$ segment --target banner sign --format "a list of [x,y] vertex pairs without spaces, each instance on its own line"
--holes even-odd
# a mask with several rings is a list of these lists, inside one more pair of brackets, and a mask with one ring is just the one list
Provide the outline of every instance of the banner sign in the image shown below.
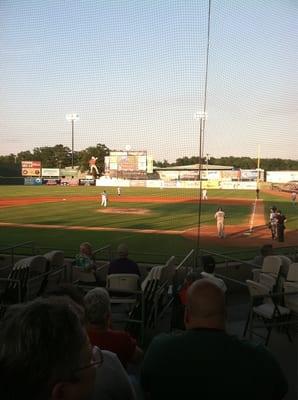
[[41,178],[29,177],[25,177],[24,180],[24,185],[42,185],[42,180]]
[[42,179],[42,183],[48,185],[60,185],[60,179]]
[[77,177],[78,173],[78,170],[77,169],[65,168],[64,169],[60,169],[60,176],[71,177]]
[[39,177],[40,176],[41,168],[41,162],[39,161],[22,161],[21,164],[22,172],[22,176],[26,177],[26,176],[30,177],[31,176],[35,176]]
[[298,171],[267,171],[266,176],[267,177],[266,180],[267,182],[278,183],[286,183],[292,181],[298,181]]
[[58,177],[60,176],[60,172],[59,168],[42,168],[42,176],[45,177]]
[[21,162],[22,168],[35,168],[40,169],[41,167],[41,162],[39,161],[23,161]]
[[94,186],[95,184],[95,179],[79,179],[79,185],[90,186]]

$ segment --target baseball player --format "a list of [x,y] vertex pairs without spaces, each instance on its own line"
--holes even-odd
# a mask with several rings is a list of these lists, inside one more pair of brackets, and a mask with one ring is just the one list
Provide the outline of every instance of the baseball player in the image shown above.
[[222,208],[220,206],[217,210],[217,211],[214,216],[215,220],[216,218],[217,228],[218,236],[219,238],[223,238],[225,237],[224,232],[224,224],[225,214]]
[[104,190],[101,195],[101,206],[106,207],[107,207],[108,196],[106,191]]
[[203,189],[202,192],[202,200],[208,200],[207,191],[207,189]]
[[117,191],[118,196],[122,195],[121,194],[121,188],[119,187],[118,186]]

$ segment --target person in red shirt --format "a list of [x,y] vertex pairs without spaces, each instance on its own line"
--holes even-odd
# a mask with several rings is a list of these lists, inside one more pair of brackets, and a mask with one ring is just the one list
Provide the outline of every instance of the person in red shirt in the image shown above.
[[110,298],[108,293],[105,288],[98,287],[91,290],[84,296],[86,310],[87,326],[87,331],[91,344],[99,347],[103,350],[107,350],[116,354],[124,367],[127,368],[128,364],[137,364],[143,359],[143,351],[138,347],[135,339],[126,331],[119,331],[111,329],[111,311]]

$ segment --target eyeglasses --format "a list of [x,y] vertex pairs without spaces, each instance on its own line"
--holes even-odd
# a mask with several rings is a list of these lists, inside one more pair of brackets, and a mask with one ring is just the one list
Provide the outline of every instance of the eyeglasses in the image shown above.
[[93,346],[92,349],[92,361],[88,364],[86,365],[75,369],[73,372],[77,372],[88,368],[95,367],[95,366],[98,367],[102,365],[103,361],[103,356],[102,352],[100,348],[96,346]]

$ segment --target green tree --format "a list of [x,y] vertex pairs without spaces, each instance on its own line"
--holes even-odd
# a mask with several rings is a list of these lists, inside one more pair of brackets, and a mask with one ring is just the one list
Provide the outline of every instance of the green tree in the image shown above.
[[164,158],[163,162],[159,161],[155,161],[154,160],[153,165],[158,167],[160,168],[164,168],[168,167],[172,165],[173,165],[175,164],[171,164],[166,160]]
[[20,164],[21,164],[21,161],[34,161],[34,157],[30,150],[26,150],[28,151],[22,151],[17,154],[16,159],[17,163]]
[[[63,144],[59,144],[52,147],[47,146],[43,147],[35,148],[33,150],[33,159],[37,161],[41,161],[42,167],[49,168],[63,168],[71,165],[71,151],[68,147],[61,145]],[[77,162],[77,155],[78,154],[74,153],[74,158]]]

